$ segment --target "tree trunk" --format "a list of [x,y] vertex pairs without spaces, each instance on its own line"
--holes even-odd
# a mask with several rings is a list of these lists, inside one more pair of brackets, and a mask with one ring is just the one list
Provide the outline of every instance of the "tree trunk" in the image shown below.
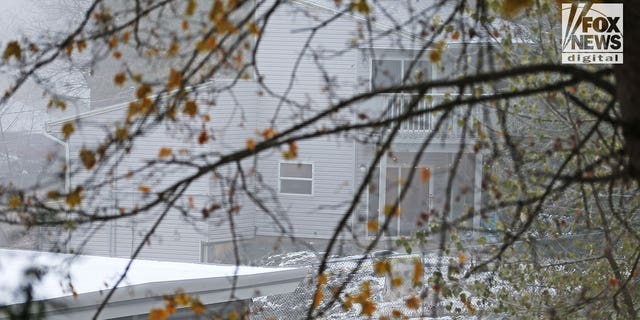
[[615,72],[617,91],[617,98],[621,106],[621,112],[622,118],[625,122],[623,133],[625,140],[625,151],[629,158],[629,172],[632,177],[636,178],[640,178],[640,1],[624,1],[624,27],[623,31],[624,51],[624,64],[614,66]]

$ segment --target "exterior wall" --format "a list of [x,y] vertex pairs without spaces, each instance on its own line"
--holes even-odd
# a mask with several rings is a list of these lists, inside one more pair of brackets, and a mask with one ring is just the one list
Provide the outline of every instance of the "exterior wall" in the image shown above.
[[[314,238],[329,238],[350,202],[353,190],[353,143],[349,138],[323,138],[297,142],[300,154],[294,162],[313,163],[313,195],[291,195],[278,193],[278,174],[279,162],[284,160],[278,151],[260,157],[257,170],[261,173],[264,184],[271,187],[278,196],[278,202],[265,190],[260,194],[268,201],[267,205],[284,225],[287,230],[297,237]],[[356,31],[355,21],[348,16],[334,21],[315,35],[308,50],[302,55],[288,98],[306,107],[304,111],[285,104],[277,113],[279,100],[266,94],[259,98],[259,130],[273,121],[277,129],[283,129],[313,115],[338,99],[356,92],[355,76],[356,70],[356,53],[353,49],[332,57],[332,52],[349,48]],[[264,34],[258,53],[258,70],[265,75],[264,84],[279,95],[287,92],[294,65],[310,33],[310,28],[331,16],[332,12],[325,9],[290,1],[275,13]],[[263,212],[258,212],[257,235],[282,235],[270,217]],[[349,121],[353,118],[349,112],[335,115],[335,121]],[[323,72],[331,76],[331,95],[327,92]],[[311,129],[319,129],[323,123],[317,123]],[[313,53],[319,54],[314,59]]]
[[[274,14],[263,35],[257,58],[257,68],[268,91],[253,82],[241,81],[235,88],[232,96],[228,94],[215,98],[216,104],[209,109],[216,132],[215,142],[206,146],[212,150],[223,152],[244,148],[246,138],[256,138],[255,131],[273,127],[277,132],[307,119],[343,97],[368,90],[371,71],[371,53],[383,53],[388,57],[410,57],[419,45],[405,37],[394,35],[366,47],[356,48],[353,41],[358,38],[357,31],[363,21],[355,17],[344,16],[333,21],[316,34],[305,52],[300,55],[313,27],[331,17],[335,12],[321,6],[305,4],[300,1],[288,1]],[[348,136],[304,140],[298,142],[299,156],[292,162],[313,163],[313,195],[279,194],[279,164],[284,160],[279,151],[269,151],[243,163],[245,171],[254,166],[259,175],[254,187],[258,198],[263,200],[269,212],[259,209],[247,199],[243,199],[240,213],[233,216],[237,240],[251,239],[255,236],[281,236],[283,232],[273,219],[278,220],[288,235],[304,238],[329,238],[351,202],[355,184],[361,179],[358,145]],[[172,210],[143,252],[141,257],[187,261],[200,261],[200,241],[215,243],[231,241],[232,236],[227,215],[221,212],[205,222],[197,211],[185,216]],[[89,253],[116,256],[130,256],[133,245],[142,241],[141,234],[148,229],[159,212],[154,212],[133,221],[120,220],[96,226],[96,230],[79,229],[73,233],[69,245]],[[181,140],[186,130],[198,131],[200,124],[193,121],[185,128],[160,126],[137,141],[130,154],[114,166],[119,175],[144,166],[144,160],[157,158],[159,148],[165,146],[180,149],[203,150],[194,137],[188,141]],[[143,195],[136,192],[141,184],[157,187],[174,182],[191,169],[173,167],[138,178],[119,181],[90,202],[93,207],[134,207]],[[96,110],[82,120],[82,125],[70,141],[73,168],[79,167],[77,156],[82,146],[93,147],[105,136],[105,125],[112,133],[113,123],[124,119],[125,108],[108,107],[109,111]],[[217,199],[226,192],[210,175],[194,182],[185,195],[193,197],[196,205]],[[309,130],[321,128],[323,124],[356,121],[355,110],[337,113],[330,119],[313,125]],[[385,106],[384,98],[376,98],[362,104],[360,109],[369,112],[381,112]],[[448,151],[428,149],[440,156],[446,152],[455,152],[460,145],[459,140],[447,139]],[[362,227],[359,217],[366,216],[366,207],[361,206],[357,214],[350,222],[356,227]],[[74,174],[72,181],[74,186],[84,182],[88,175],[80,170]],[[414,148],[422,135],[403,140],[409,149]],[[286,95],[287,99],[297,102],[300,108],[281,103],[277,96]],[[52,124],[51,132],[59,132],[63,121]],[[221,169],[222,174],[235,171],[234,166]],[[331,77],[327,88],[326,75]],[[299,67],[293,70],[299,58]],[[366,204],[366,197],[360,204]]]
[[[137,139],[130,153],[120,159],[113,157],[103,167],[113,169],[96,172],[83,170],[78,155],[82,147],[93,148],[125,118],[126,106],[117,106],[80,115],[81,119],[69,141],[72,168],[71,189],[81,185],[90,186],[92,174],[123,177],[130,171],[143,170],[129,178],[121,178],[108,185],[97,188],[84,187],[87,191],[83,193],[83,208],[105,214],[114,214],[121,208],[132,208],[143,203],[144,194],[139,191],[139,185],[151,186],[151,191],[173,184],[196,169],[176,166],[154,167],[153,171],[145,169],[147,161],[157,159],[160,147],[171,147],[175,152],[184,147],[193,153],[209,151],[227,152],[244,147],[246,137],[252,135],[256,119],[255,84],[251,82],[241,82],[233,90],[234,97],[227,93],[208,97],[200,94],[200,109],[210,114],[216,139],[204,146],[197,143],[197,136],[202,124],[197,121],[181,121],[179,126],[162,123]],[[229,223],[226,214],[221,212],[212,215],[209,220],[203,220],[200,210],[204,204],[219,201],[227,193],[213,183],[211,175],[194,180],[177,203],[189,207],[189,196],[196,206],[186,216],[178,210],[171,210],[141,253],[140,258],[200,262],[200,243],[215,238],[230,239]],[[71,234],[68,244],[69,248],[88,254],[129,257],[137,244],[141,243],[144,235],[151,227],[165,206],[161,205],[149,213],[130,219],[121,219],[94,224],[89,229],[81,226]],[[255,207],[242,199],[240,212],[234,216],[237,236],[243,238],[251,238],[254,234]],[[49,131],[57,133],[67,120],[50,123]],[[215,100],[215,105],[206,107],[204,101]],[[234,164],[228,168],[221,168],[220,172],[236,169]]]

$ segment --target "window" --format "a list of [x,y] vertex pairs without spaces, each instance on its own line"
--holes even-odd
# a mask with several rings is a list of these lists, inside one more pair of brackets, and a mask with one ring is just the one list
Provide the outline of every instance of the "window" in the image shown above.
[[291,163],[281,162],[279,165],[279,192],[283,194],[288,194],[313,195],[313,164],[309,163]]
[[[429,61],[405,59],[381,59],[379,60],[372,60],[372,66],[371,83],[372,89],[383,88],[400,85],[405,80],[404,84],[409,84],[427,80],[432,77],[431,64]],[[386,116],[390,118],[398,117],[405,113],[411,101],[418,98],[415,94],[399,92],[385,95],[383,104],[388,110]],[[403,122],[401,127],[401,131],[429,132],[432,128],[433,121],[431,113],[422,113]],[[427,100],[423,99],[419,99],[417,108],[423,110],[429,107]]]
[[416,60],[395,60],[388,59],[384,60],[372,60],[372,88],[383,88],[402,84],[402,80],[406,78],[406,83],[413,83],[430,79],[431,75],[431,65],[428,61]]

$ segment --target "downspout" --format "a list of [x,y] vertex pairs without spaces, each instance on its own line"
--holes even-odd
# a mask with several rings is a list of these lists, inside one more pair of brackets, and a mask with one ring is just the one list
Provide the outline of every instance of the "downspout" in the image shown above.
[[56,137],[49,133],[49,129],[47,124],[45,124],[43,132],[44,136],[57,143],[65,147],[65,152],[65,188],[65,192],[68,193],[70,192],[70,151],[68,142],[62,140]]
[[[70,190],[70,153],[69,146],[68,142],[62,140],[54,136],[48,132],[49,130],[47,123],[45,123],[42,133],[46,137],[58,144],[64,146],[65,152],[65,167],[64,169],[65,173],[64,180],[64,185],[65,193],[69,194]],[[68,249],[67,244],[65,244],[65,249]]]

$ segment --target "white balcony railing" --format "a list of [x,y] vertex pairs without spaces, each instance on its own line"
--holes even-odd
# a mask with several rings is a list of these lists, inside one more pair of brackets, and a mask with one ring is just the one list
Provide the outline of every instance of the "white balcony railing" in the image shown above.
[[[394,95],[387,95],[384,100],[385,106],[389,108],[389,113],[388,114],[389,118],[395,118],[403,115],[408,109],[411,104],[412,99],[417,99],[418,97],[414,95],[402,94],[396,94]],[[423,113],[402,122],[400,130],[405,131],[423,132],[426,133],[432,130],[434,122],[433,115],[430,113]],[[427,100],[423,98],[418,101],[417,110],[424,110],[428,108]]]
[[[400,128],[400,134],[422,135],[430,133],[435,129],[435,126],[441,115],[441,112],[430,112],[417,115],[403,121]],[[386,110],[386,118],[394,118],[401,117],[408,110],[412,102],[419,96],[410,94],[390,94],[384,96],[383,102],[384,110]],[[448,117],[438,130],[438,134],[451,138],[461,137],[462,127],[457,120],[462,119],[463,109],[459,107],[453,114]],[[428,109],[442,101],[446,96],[442,94],[432,94],[419,100],[414,112]],[[474,108],[472,118],[479,119],[479,108]]]

